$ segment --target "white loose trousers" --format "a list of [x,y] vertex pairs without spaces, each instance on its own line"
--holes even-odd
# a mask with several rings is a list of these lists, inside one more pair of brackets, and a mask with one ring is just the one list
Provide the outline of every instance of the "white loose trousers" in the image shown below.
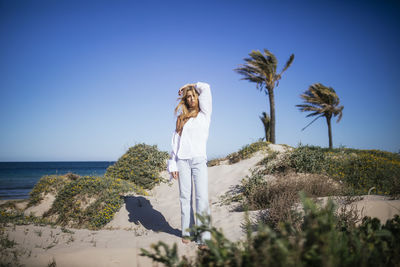
[[[193,200],[192,191],[194,184],[195,193],[196,212],[204,216],[210,216],[210,208],[208,200],[208,180],[207,159],[204,157],[195,157],[191,159],[178,159],[177,164],[179,172],[179,182],[180,196],[181,214],[182,236],[190,236],[190,229],[194,224],[195,221],[194,216],[194,207],[192,206]],[[210,232],[204,232],[202,234],[200,243],[204,243],[204,241],[210,239]],[[200,226],[202,224],[198,217],[196,217],[196,225]]]

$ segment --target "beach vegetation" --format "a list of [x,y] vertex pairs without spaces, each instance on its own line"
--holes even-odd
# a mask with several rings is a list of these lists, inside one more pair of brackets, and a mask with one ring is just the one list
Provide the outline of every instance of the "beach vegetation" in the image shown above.
[[61,227],[61,232],[69,234],[74,234],[75,232],[71,230],[64,227]]
[[232,153],[227,156],[227,158],[230,164],[233,164],[239,162],[240,160],[247,159],[251,157],[257,152],[263,150],[268,150],[268,146],[270,142],[259,140],[259,141],[243,146],[239,151]]
[[248,144],[244,146],[236,152],[231,153],[229,154],[225,157],[214,159],[207,162],[208,167],[210,167],[218,165],[222,162],[226,160],[228,164],[233,164],[238,162],[244,159],[247,159],[251,157],[257,152],[262,150],[265,151],[269,151],[268,145],[272,143],[260,139],[259,141]]
[[47,219],[39,216],[34,216],[33,214],[25,215],[23,211],[22,210],[14,209],[4,209],[0,208],[0,226],[4,227],[5,226],[9,224],[16,225],[27,225],[31,224],[38,225],[54,225],[54,223]]
[[53,257],[52,261],[48,263],[47,267],[56,267],[57,266],[55,258]]
[[289,155],[288,167],[298,172],[309,173],[317,173],[324,174],[343,184],[348,186],[354,193],[360,195],[367,194],[370,189],[374,187],[374,193],[380,195],[384,195],[396,197],[400,196],[400,157],[398,154],[384,151],[374,150],[365,150],[342,148],[330,149],[326,149],[314,146],[300,146]]
[[14,241],[16,240],[11,240],[8,233],[7,234],[4,228],[0,228],[0,266],[23,266],[19,263],[18,256],[23,255],[23,251],[19,248],[18,247],[18,243]]
[[244,76],[243,80],[248,80],[248,81],[256,83],[257,89],[264,92],[269,97],[270,117],[269,127],[270,135],[269,134],[271,143],[275,144],[276,139],[275,134],[275,103],[274,90],[278,85],[283,73],[289,68],[292,63],[294,59],[294,54],[291,54],[289,58],[283,68],[279,73],[277,70],[277,66],[278,62],[277,59],[273,53],[266,49],[264,49],[263,53],[259,51],[253,51],[249,54],[250,58],[244,58],[245,64],[240,64],[238,68],[234,70],[239,74]]
[[296,212],[296,206],[299,201],[298,192],[302,191],[309,197],[316,198],[332,196],[337,196],[342,203],[344,198],[356,200],[356,196],[372,193],[395,198],[400,197],[400,159],[399,154],[376,150],[363,150],[343,148],[330,149],[313,146],[301,146],[281,153],[275,152],[269,153],[264,159],[259,162],[257,167],[237,185],[220,197],[221,204],[229,204],[233,202],[240,203],[235,209],[242,210],[246,209],[255,210],[265,210],[260,213],[259,220],[274,228],[284,221],[290,221],[294,224],[299,221]]
[[295,175],[294,174],[280,175],[273,181],[266,182],[259,173],[251,175],[248,179],[242,180],[241,186],[243,191],[241,192],[242,196],[241,203],[242,209],[257,210],[261,210],[259,214],[258,219],[264,223],[266,223],[271,227],[276,228],[281,222],[290,221],[293,225],[297,225],[299,221],[299,217],[297,211],[297,204],[300,200],[299,195],[300,190],[308,196],[314,198],[339,195],[343,193],[343,188],[332,180],[325,176],[313,174]]
[[76,175],[72,175],[68,173],[64,175],[46,175],[42,177],[35,185],[30,193],[30,196],[28,206],[32,206],[36,205],[42,201],[45,195],[52,193],[54,195],[56,195],[60,189],[64,187],[67,184],[76,179]]
[[46,175],[41,178],[30,193],[28,207],[38,205],[46,195],[52,194],[55,198],[49,209],[42,216],[28,215],[24,214],[24,210],[18,208],[15,202],[11,201],[0,206],[0,224],[4,225],[10,223],[17,225],[26,224],[57,225],[81,228],[100,229],[112,220],[116,212],[120,210],[124,202],[123,195],[129,193],[141,195],[148,195],[147,191],[163,180],[159,173],[166,168],[167,153],[158,150],[156,146],[151,146],[143,144],[138,144],[131,148],[113,165],[108,168],[105,177],[95,176],[81,176],[71,173],[63,175]]
[[171,248],[161,241],[152,245],[152,252],[141,248],[141,255],[149,257],[157,262],[161,262],[167,266],[398,266],[400,259],[400,219],[398,215],[383,224],[376,218],[364,217],[360,225],[348,225],[340,223],[340,219],[337,215],[337,207],[331,199],[324,206],[318,205],[313,201],[300,194],[302,211],[300,227],[295,227],[289,222],[283,222],[275,229],[265,224],[260,223],[254,231],[254,226],[246,214],[245,222],[246,240],[233,242],[226,238],[221,230],[206,224],[211,219],[197,215],[203,221],[203,225],[193,227],[196,238],[206,231],[211,232],[212,239],[206,241],[208,249],[198,250],[195,260],[190,260],[185,257],[179,258],[175,243]]
[[40,237],[41,237],[43,232],[40,228],[40,230],[35,230],[34,233],[38,235]]
[[[272,174],[279,183],[280,180],[284,181],[291,177],[297,177],[308,174],[308,180],[319,179],[322,183],[326,183],[347,189],[344,192],[356,195],[367,194],[370,189],[373,188],[373,193],[395,197],[400,196],[400,157],[397,153],[375,150],[366,150],[342,148],[328,149],[315,146],[305,146],[301,145],[296,148],[282,153],[270,153],[257,165],[261,166],[249,176],[242,181],[243,192],[253,192],[251,188],[266,184]],[[329,192],[321,188],[319,195],[323,195]],[[335,187],[331,189],[335,195]],[[304,189],[308,195],[311,193]],[[312,185],[316,182],[310,182]],[[271,186],[270,182],[267,186]]]
[[108,167],[104,177],[107,177],[131,181],[138,186],[145,189],[152,189],[157,184],[165,180],[160,176],[160,172],[166,169],[166,162],[169,156],[167,152],[158,150],[157,145],[149,145],[142,143],[129,148],[127,152],[119,158],[116,163]]
[[129,181],[107,177],[88,176],[84,176],[67,184],[59,191],[50,209],[42,216],[46,218],[53,219],[55,223],[64,226],[76,227],[78,228],[83,227],[91,229],[98,229],[112,220],[116,212],[119,211],[124,201],[120,194],[130,192],[134,192],[138,194],[145,194],[146,192],[141,188]]

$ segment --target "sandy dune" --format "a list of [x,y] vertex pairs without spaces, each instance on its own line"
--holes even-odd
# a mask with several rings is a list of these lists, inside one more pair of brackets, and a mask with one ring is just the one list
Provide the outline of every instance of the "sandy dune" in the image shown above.
[[[17,226],[9,229],[9,238],[16,241],[21,249],[20,263],[30,266],[47,266],[54,258],[58,266],[151,266],[153,262],[149,258],[140,256],[140,248],[150,249],[151,244],[161,241],[171,245],[177,242],[179,255],[194,256],[198,247],[193,243],[187,245],[181,244],[180,231],[180,220],[179,191],[178,183],[174,181],[170,184],[162,184],[154,188],[147,197],[131,195],[125,196],[125,204],[110,223],[106,225],[105,230],[93,231],[82,229],[67,229],[73,232],[63,232],[60,227],[54,228],[47,226],[43,227],[30,225],[26,226]],[[244,213],[231,211],[232,207],[218,205],[219,197],[227,191],[234,185],[239,184],[240,180],[250,173],[250,169],[265,156],[264,152],[259,152],[251,158],[232,165],[223,164],[209,168],[209,198],[211,206],[212,222],[214,226],[223,230],[227,237],[234,241],[244,237],[240,226],[243,220]],[[54,196],[49,196],[37,206],[29,209],[27,213],[32,212],[38,216],[49,209]],[[163,177],[168,177],[168,173],[162,172]]]
[[[20,263],[29,266],[46,266],[55,259],[58,267],[69,266],[157,266],[148,258],[140,256],[140,248],[150,249],[151,244],[161,241],[171,245],[177,242],[179,254],[193,257],[198,247],[193,243],[187,245],[181,244],[180,233],[180,221],[179,190],[178,185],[176,181],[171,184],[161,184],[153,189],[150,196],[145,197],[132,195],[125,196],[125,204],[110,223],[103,230],[93,231],[82,229],[68,229],[54,228],[47,226],[43,227],[30,225],[12,227],[8,228],[9,239],[17,241],[20,254]],[[221,229],[230,240],[238,240],[244,237],[241,227],[245,213],[232,211],[233,206],[219,206],[219,197],[235,185],[239,184],[241,179],[250,173],[250,169],[265,156],[265,152],[259,152],[251,158],[232,165],[223,164],[209,168],[209,195],[213,226]],[[364,206],[364,215],[372,215],[384,220],[400,213],[400,200],[389,201],[379,196],[368,196],[356,204],[360,209]],[[54,196],[50,197],[36,208],[32,208],[28,211],[41,215],[47,208],[43,203],[50,205]],[[282,147],[277,146],[272,149],[280,150]],[[254,216],[256,212],[251,212],[250,216]],[[168,176],[166,172],[161,175]]]

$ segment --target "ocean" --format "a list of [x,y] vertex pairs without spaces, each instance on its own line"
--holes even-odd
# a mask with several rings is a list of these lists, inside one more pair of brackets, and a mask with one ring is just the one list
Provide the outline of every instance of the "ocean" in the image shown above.
[[81,161],[77,162],[0,162],[0,199],[24,199],[28,198],[30,192],[42,176],[55,174],[62,175],[70,172],[82,176],[88,176],[92,175],[99,176],[104,176],[107,168],[115,163],[115,161],[90,161],[86,162]]

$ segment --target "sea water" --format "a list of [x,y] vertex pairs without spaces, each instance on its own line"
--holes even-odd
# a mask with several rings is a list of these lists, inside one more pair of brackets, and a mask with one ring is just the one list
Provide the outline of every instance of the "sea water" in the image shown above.
[[68,173],[73,173],[82,176],[104,176],[107,168],[115,163],[114,161],[91,161],[85,162],[82,161],[78,162],[0,162],[0,199],[24,199],[29,197],[29,193],[42,176],[55,174],[62,175]]

